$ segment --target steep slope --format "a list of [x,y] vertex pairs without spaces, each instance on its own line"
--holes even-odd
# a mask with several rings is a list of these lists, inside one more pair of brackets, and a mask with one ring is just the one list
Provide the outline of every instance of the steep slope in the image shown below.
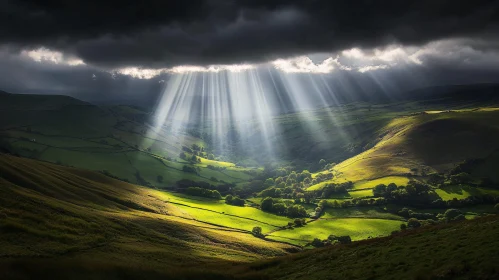
[[[341,177],[346,180],[358,181],[363,180],[369,180],[389,176],[421,175],[425,173],[437,171],[442,172],[447,171],[458,163],[468,159],[484,158],[490,155],[499,148],[499,111],[493,108],[484,109],[451,111],[433,111],[404,117],[396,118],[380,131],[380,137],[377,144],[370,149],[337,165],[334,169],[342,173]],[[493,165],[498,166],[496,161]]]
[[268,256],[282,255],[297,248],[280,243],[269,242],[253,237],[247,230],[218,226],[216,220],[209,222],[202,222],[187,215],[184,209],[166,201],[162,192],[118,181],[97,173],[0,154],[0,249],[0,260],[33,258],[98,260],[116,263],[128,263],[138,266],[153,268],[163,268],[182,265],[204,264],[222,261],[247,261]]

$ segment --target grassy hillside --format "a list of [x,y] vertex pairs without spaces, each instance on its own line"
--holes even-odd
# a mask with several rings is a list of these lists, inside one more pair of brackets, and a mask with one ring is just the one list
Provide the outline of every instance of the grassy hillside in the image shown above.
[[[487,159],[474,169],[474,173],[479,177],[495,178],[496,170],[499,164],[495,155],[499,147],[499,110],[495,108],[480,108],[476,109],[445,111],[428,111],[394,119],[384,127],[378,131],[378,142],[371,148],[336,165],[334,169],[338,176],[332,181],[351,181],[355,182],[354,190],[360,190],[369,189],[380,183],[388,184],[393,182],[399,185],[405,185],[409,178],[417,178],[433,172],[446,172],[461,162],[468,159]],[[317,185],[311,186],[309,190],[320,189],[326,182]]]
[[238,275],[257,275],[271,279],[497,279],[499,275],[499,270],[497,266],[499,241],[496,237],[499,233],[499,216],[490,216],[466,222],[448,224],[400,233],[389,237],[363,241],[345,245],[313,250],[281,258],[255,263],[237,271]]
[[279,223],[279,217],[272,218],[264,213],[260,217],[255,213],[247,213],[251,219],[240,216],[229,216],[236,211],[229,207],[244,209],[240,207],[230,206],[199,202],[196,209],[188,206],[191,199],[178,197],[158,191],[118,181],[97,173],[0,154],[0,259],[33,258],[102,260],[125,263],[152,268],[164,268],[173,265],[189,265],[222,261],[248,261],[263,257],[282,255],[297,248],[285,244],[266,241],[253,237],[249,230],[259,224],[273,227],[266,223]]
[[[180,179],[188,179],[207,182],[215,185],[222,181],[235,184],[246,181],[252,177],[248,172],[249,168],[237,167],[231,163],[201,158],[201,162],[196,163],[179,158],[179,154],[183,151],[183,147],[190,147],[194,144],[205,147],[203,140],[181,131],[173,131],[165,127],[156,129],[146,124],[150,114],[139,109],[126,106],[99,107],[65,96],[2,94],[0,98],[0,146],[4,149],[22,156],[65,165],[106,172],[121,179],[134,183],[165,188],[170,186]],[[214,170],[207,168],[208,165],[223,166],[226,170]],[[196,173],[183,171],[184,165],[197,169]],[[158,176],[164,177],[159,181]],[[188,158],[193,157],[188,153]]]

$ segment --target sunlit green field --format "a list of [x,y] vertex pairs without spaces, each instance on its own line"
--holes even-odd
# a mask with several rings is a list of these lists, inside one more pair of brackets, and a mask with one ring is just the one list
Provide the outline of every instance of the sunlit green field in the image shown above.
[[291,243],[302,245],[304,245],[316,238],[322,239],[326,239],[329,235],[333,234],[337,236],[346,235],[351,236],[352,240],[358,240],[389,235],[392,231],[400,229],[400,225],[404,222],[395,220],[374,219],[362,218],[339,218],[337,219],[321,219],[309,223],[302,227],[295,228],[291,230],[284,230],[275,232],[270,235],[269,238],[273,238],[274,236],[280,239],[287,239]]
[[354,183],[354,190],[363,189],[371,189],[375,187],[376,185],[383,184],[387,185],[391,183],[395,183],[398,186],[406,186],[409,181],[410,180],[406,177],[398,176],[389,176],[381,178],[372,180],[368,180],[358,181]]
[[156,191],[157,196],[167,202],[171,202],[173,207],[177,207],[182,210],[186,217],[190,217],[197,220],[221,225],[234,228],[242,229],[250,231],[253,227],[258,226],[262,227],[263,233],[274,230],[278,227],[286,226],[292,220],[285,217],[271,214],[249,206],[241,207],[228,205],[223,201],[217,201],[194,197],[184,196],[160,191]]
[[470,196],[480,196],[486,194],[494,195],[495,196],[499,195],[499,190],[488,189],[466,186],[445,186],[434,191],[445,201],[455,199],[462,199],[466,198]]

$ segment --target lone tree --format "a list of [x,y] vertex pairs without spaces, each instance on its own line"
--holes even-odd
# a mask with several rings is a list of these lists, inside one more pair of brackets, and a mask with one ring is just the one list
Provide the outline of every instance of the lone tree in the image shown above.
[[265,236],[262,233],[262,228],[260,227],[254,227],[252,230],[252,234],[256,237],[257,237],[261,238]]

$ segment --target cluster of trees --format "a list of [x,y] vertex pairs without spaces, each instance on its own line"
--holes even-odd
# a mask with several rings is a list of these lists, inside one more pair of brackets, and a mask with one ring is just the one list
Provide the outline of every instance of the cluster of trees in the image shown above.
[[[204,148],[196,144],[192,144],[192,146],[190,147],[182,146],[182,151],[180,155],[187,153],[191,154],[192,156],[190,157],[191,159],[195,157],[198,162],[201,162],[200,158],[203,158],[211,160],[214,160],[215,158],[214,154],[206,152]],[[183,155],[186,157],[187,157],[187,155]],[[180,157],[183,159],[186,159],[184,158]],[[199,158],[196,157],[201,157]]]
[[197,173],[197,172],[196,168],[191,166],[185,165],[184,165],[182,169],[183,172],[192,173],[198,174]]
[[349,182],[341,183],[340,184],[332,183],[326,185],[320,190],[314,191],[314,197],[319,198],[330,198],[338,195],[339,194],[345,194],[349,192],[347,191],[353,188],[353,184],[350,180]]
[[225,198],[225,203],[230,205],[239,206],[243,206],[245,205],[245,201],[238,196],[227,195]]
[[[304,202],[309,203],[313,200],[319,198],[329,198],[337,196],[339,194],[346,194],[353,186],[353,182],[346,182],[339,184],[333,184],[333,183],[326,185],[323,189],[314,191],[305,191],[301,188],[295,188],[287,186],[282,188],[272,186],[262,191],[257,195],[260,197],[283,198],[290,199],[294,199],[296,203]],[[270,184],[272,179],[267,179],[264,184],[266,186]]]
[[295,188],[305,188],[313,184],[316,184],[317,182],[314,178],[313,180],[311,174],[307,169],[299,173],[292,171],[288,174],[285,173],[288,172],[284,169],[278,169],[275,173],[283,176],[278,176],[274,179],[269,177],[265,182],[266,187],[275,186],[279,188],[283,188],[287,186]]
[[216,190],[220,192],[221,194],[226,195],[231,193],[234,186],[233,184],[228,183],[216,185],[212,185],[206,182],[200,181],[195,181],[187,179],[183,179],[178,181],[177,181],[175,185],[175,189],[180,192],[185,192],[185,188],[186,189],[190,187],[197,187],[210,190]]
[[450,175],[449,178],[449,183],[452,185],[469,184],[472,182],[472,178],[470,174],[465,172],[462,172],[454,175]]
[[228,169],[226,168],[228,167],[219,166],[207,165],[207,168],[212,170],[221,171]]
[[[417,228],[424,226],[431,225],[435,225],[435,224],[448,222],[465,220],[466,219],[464,215],[460,210],[456,209],[448,209],[443,213],[441,213],[429,219],[429,213],[424,213],[426,217],[422,217],[425,219],[415,218],[417,217],[412,217],[408,219],[407,224],[401,224],[400,228],[403,230]],[[410,212],[410,210],[407,211],[406,208],[400,211],[406,214]]]
[[499,203],[499,196],[485,195],[480,196],[472,196],[462,199],[453,198],[452,200],[444,201],[440,199],[437,199],[431,202],[430,206],[436,208],[458,208],[477,205],[482,204],[492,204]]
[[397,187],[397,185],[391,182],[388,186],[384,184],[379,184],[373,188],[373,195],[376,197],[380,197],[384,198],[388,201],[396,203],[398,202],[409,203],[426,203],[431,202],[436,195],[433,191],[429,185],[422,183],[414,181],[410,181],[406,186]]
[[421,220],[435,219],[436,218],[436,214],[430,213],[424,213],[416,212],[405,207],[398,211],[398,213],[399,215],[405,218],[415,218]]
[[327,239],[323,240],[318,239],[320,238],[315,238],[311,243],[312,246],[317,247],[321,247],[339,244],[348,244],[352,242],[352,241],[350,236],[340,236],[330,235]]
[[194,196],[198,196],[202,197],[211,198],[219,200],[222,198],[221,194],[216,190],[211,190],[198,187],[189,187],[184,190],[184,191],[186,194]]
[[302,205],[291,204],[282,202],[271,197],[267,197],[262,200],[261,207],[260,205],[262,211],[273,213],[279,215],[285,215],[289,217],[295,218],[302,217],[308,217],[307,213],[305,209]]
[[333,168],[336,164],[337,163],[327,163],[326,160],[322,159],[319,162],[319,168],[322,170],[329,170]]
[[193,163],[201,163],[201,158],[197,157],[196,155],[188,156],[186,153],[182,152],[179,154],[179,158],[181,158],[181,159],[189,161]]
[[387,204],[387,200],[383,198],[353,198],[355,199],[347,200],[340,200],[342,201],[334,200],[321,200],[319,203],[317,209],[316,207],[316,212],[320,212],[319,213],[328,208],[344,208],[356,206],[358,207],[367,206],[379,206]]

